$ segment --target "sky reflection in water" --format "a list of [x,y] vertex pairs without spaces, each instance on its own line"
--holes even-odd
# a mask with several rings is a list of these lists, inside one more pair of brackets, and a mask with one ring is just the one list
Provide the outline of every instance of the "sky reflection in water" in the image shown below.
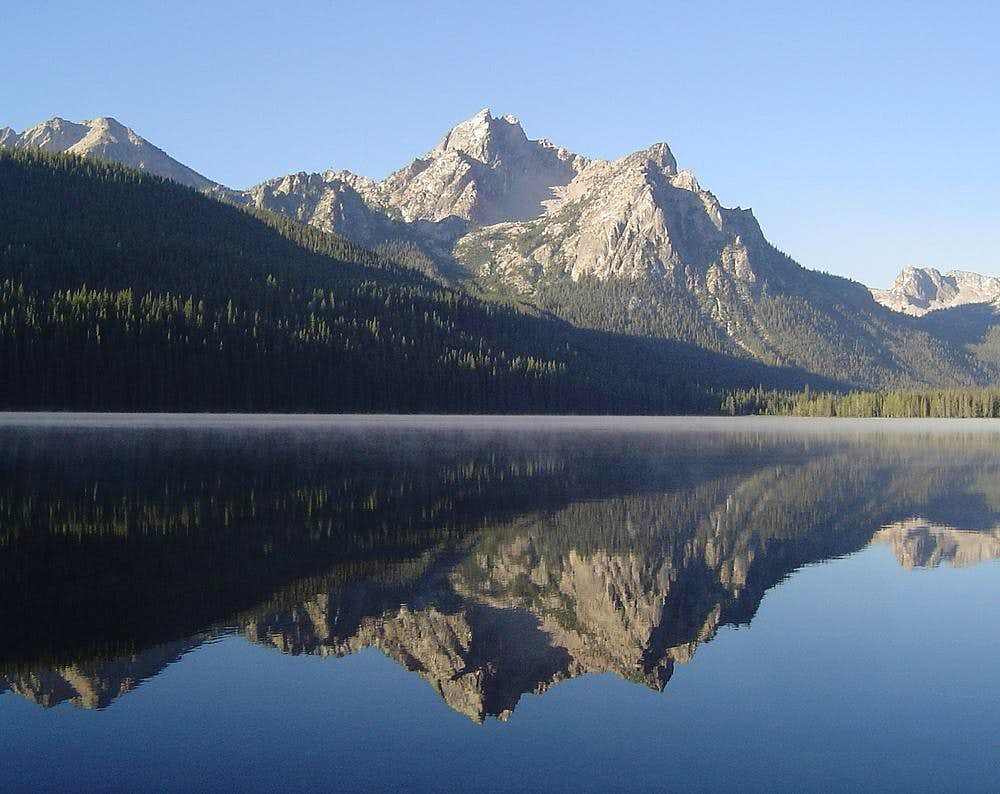
[[0,424],[0,582],[3,610],[0,724],[5,746],[0,785],[6,788],[311,788],[641,788],[894,786],[912,788],[989,788],[1000,765],[997,658],[1000,609],[1000,436],[991,424],[662,420],[259,419],[118,419],[9,417]]

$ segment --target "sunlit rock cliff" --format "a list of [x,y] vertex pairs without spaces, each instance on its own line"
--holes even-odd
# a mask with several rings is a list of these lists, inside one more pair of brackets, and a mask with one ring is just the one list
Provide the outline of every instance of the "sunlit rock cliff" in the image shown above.
[[920,268],[908,266],[901,271],[889,289],[873,289],[872,294],[879,303],[895,311],[914,316],[922,316],[931,311],[979,303],[994,303],[1000,300],[1000,278],[964,271],[952,270],[944,273],[934,268]]

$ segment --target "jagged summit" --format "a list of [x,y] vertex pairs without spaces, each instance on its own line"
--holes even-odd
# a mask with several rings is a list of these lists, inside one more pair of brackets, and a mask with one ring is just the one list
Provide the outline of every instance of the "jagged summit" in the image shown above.
[[409,221],[420,220],[439,221],[453,215],[480,225],[535,218],[542,210],[544,202],[554,197],[556,189],[569,183],[586,164],[586,159],[544,141],[529,139],[515,116],[494,117],[490,108],[484,108],[473,116],[457,124],[442,137],[438,144],[423,157],[395,172],[379,185],[371,198]]
[[524,148],[539,142],[530,142],[516,117],[508,114],[501,117],[494,117],[489,108],[484,108],[478,113],[449,130],[434,149],[426,155],[425,159],[431,159],[442,156],[449,152],[458,152],[488,165],[497,165],[506,157],[522,155]]
[[893,310],[914,316],[920,316],[935,310],[979,303],[992,303],[1000,300],[1000,278],[961,270],[950,270],[944,273],[933,267],[922,268],[913,266],[905,266],[888,289],[871,289],[872,294],[876,301]]
[[102,116],[76,123],[56,116],[18,134],[8,126],[0,130],[0,145],[15,148],[36,148],[52,152],[67,152],[84,156],[94,156],[138,168],[198,189],[218,188],[217,184],[174,159],[126,126],[109,116]]
[[[568,184],[589,161],[543,140],[529,140],[515,116],[494,116],[489,108],[485,108],[451,128],[430,151],[378,182],[346,171],[329,170],[320,175],[310,175],[308,190],[299,196],[295,189],[275,189],[288,181],[281,176],[252,187],[242,195],[253,205],[285,211],[325,229],[338,232],[362,244],[377,242],[371,230],[386,228],[386,222],[418,223],[435,224],[453,218],[478,226],[537,217],[543,211],[544,203],[556,197],[558,189]],[[363,209],[350,215],[356,222],[352,224],[339,208],[360,201],[372,217],[362,218]],[[302,204],[293,207],[297,195]]]
[[533,290],[532,279],[564,274],[575,281],[586,275],[605,280],[612,278],[667,278],[673,283],[710,291],[725,276],[746,286],[754,282],[743,237],[759,235],[759,228],[750,228],[737,211],[724,210],[714,195],[702,189],[691,171],[678,172],[676,160],[666,143],[658,143],[615,160],[591,160],[538,217],[526,223],[503,224],[474,231],[460,243],[460,256],[468,260],[485,262],[491,277],[512,284],[522,293]]
[[32,147],[54,152],[63,151],[68,151],[82,140],[87,135],[89,128],[86,123],[74,123],[59,117],[54,117],[24,131],[18,138],[16,145],[23,147]]
[[667,143],[663,142],[658,142],[637,153],[639,157],[648,160],[667,173],[672,174],[677,174],[677,163]]

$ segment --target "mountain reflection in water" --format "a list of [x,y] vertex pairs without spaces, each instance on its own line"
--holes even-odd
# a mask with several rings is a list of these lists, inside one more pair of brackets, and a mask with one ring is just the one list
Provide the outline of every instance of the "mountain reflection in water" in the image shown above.
[[46,707],[65,702],[101,709],[202,643],[232,631],[284,653],[344,656],[372,646],[427,681],[452,708],[475,720],[509,717],[523,693],[541,693],[562,679],[608,671],[658,690],[723,626],[749,623],[767,591],[804,565],[856,552],[871,543],[886,544],[905,568],[971,564],[1000,556],[1000,458],[992,433],[893,432],[878,424],[802,425],[786,433],[754,421],[724,423],[465,420],[381,421],[151,423],[144,428],[78,423],[0,429],[0,601],[4,606],[0,685]]

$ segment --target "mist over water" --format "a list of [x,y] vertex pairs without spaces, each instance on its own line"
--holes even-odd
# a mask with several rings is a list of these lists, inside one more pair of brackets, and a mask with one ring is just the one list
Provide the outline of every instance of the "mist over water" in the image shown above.
[[340,787],[536,788],[544,772],[560,789],[658,786],[772,788],[811,772],[813,785],[986,788],[998,763],[1000,685],[984,662],[999,651],[1000,425],[984,420],[915,421],[561,417],[473,417],[12,414],[0,416],[0,726],[14,761],[0,772],[0,786],[128,788],[152,785],[169,768],[178,787],[307,788],[330,781],[332,757]]

